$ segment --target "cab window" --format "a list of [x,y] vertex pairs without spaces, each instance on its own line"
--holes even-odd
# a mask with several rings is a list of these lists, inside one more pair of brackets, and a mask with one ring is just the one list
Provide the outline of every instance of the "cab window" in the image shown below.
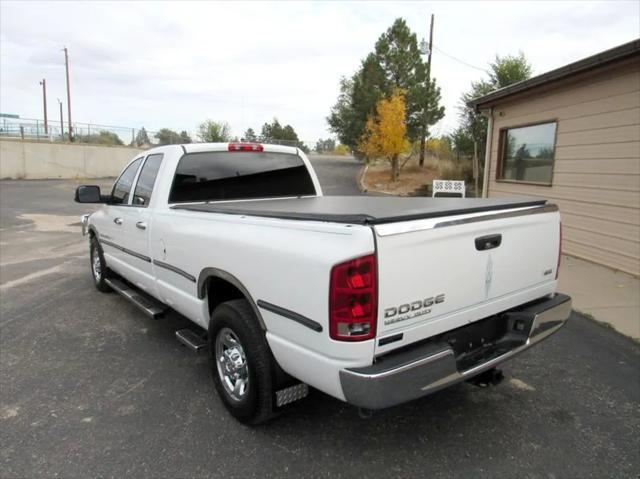
[[128,204],[130,191],[138,169],[143,158],[138,158],[129,165],[123,172],[115,183],[111,195],[111,199],[110,203],[115,204]]

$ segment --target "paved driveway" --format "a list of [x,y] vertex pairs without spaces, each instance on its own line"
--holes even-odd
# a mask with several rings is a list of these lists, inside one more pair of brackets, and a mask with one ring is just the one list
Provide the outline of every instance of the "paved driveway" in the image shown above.
[[[238,424],[226,413],[215,394],[205,359],[189,352],[175,341],[173,332],[189,323],[176,313],[156,322],[148,319],[117,295],[98,293],[91,284],[85,242],[80,239],[76,216],[87,208],[71,202],[74,183],[70,181],[0,182],[0,387],[0,477],[212,477],[316,476],[320,477],[636,477],[640,468],[640,349],[637,344],[577,314],[555,337],[504,365],[506,380],[501,386],[482,389],[464,383],[405,405],[376,413],[371,419],[362,420],[355,409],[317,391],[266,426],[253,429]],[[345,158],[316,158],[315,162],[326,194],[355,194],[354,178],[359,164]]]

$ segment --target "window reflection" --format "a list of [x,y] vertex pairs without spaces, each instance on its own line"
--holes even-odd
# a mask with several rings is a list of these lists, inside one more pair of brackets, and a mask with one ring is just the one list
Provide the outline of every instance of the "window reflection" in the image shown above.
[[506,129],[501,131],[502,151],[500,179],[551,184],[554,158],[556,127],[556,122],[540,124],[517,128]]

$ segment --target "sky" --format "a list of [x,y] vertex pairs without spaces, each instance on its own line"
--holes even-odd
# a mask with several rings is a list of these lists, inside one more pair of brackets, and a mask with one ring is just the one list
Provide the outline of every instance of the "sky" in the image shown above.
[[459,98],[472,81],[486,77],[485,68],[498,55],[525,53],[536,75],[640,37],[640,1],[427,2],[149,2],[19,2],[0,0],[0,112],[18,114],[23,118],[43,118],[40,80],[46,77],[49,115],[58,119],[57,98],[66,101],[63,45],[69,49],[73,121],[155,130],[163,127],[194,132],[202,120],[227,121],[237,137],[250,126],[259,132],[261,125],[276,116],[282,124],[292,124],[301,139],[309,143],[331,136],[325,119],[338,95],[340,77],[352,75],[378,38],[400,16],[420,38],[427,37],[429,16],[435,14],[432,72],[441,88],[445,117],[434,129],[434,134],[445,134],[457,127]]

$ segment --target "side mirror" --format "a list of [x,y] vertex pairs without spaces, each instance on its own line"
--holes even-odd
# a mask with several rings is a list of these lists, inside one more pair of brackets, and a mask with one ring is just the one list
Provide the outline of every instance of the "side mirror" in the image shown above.
[[82,185],[77,188],[75,194],[75,201],[79,203],[103,203],[105,202],[101,195],[100,187],[96,185]]

